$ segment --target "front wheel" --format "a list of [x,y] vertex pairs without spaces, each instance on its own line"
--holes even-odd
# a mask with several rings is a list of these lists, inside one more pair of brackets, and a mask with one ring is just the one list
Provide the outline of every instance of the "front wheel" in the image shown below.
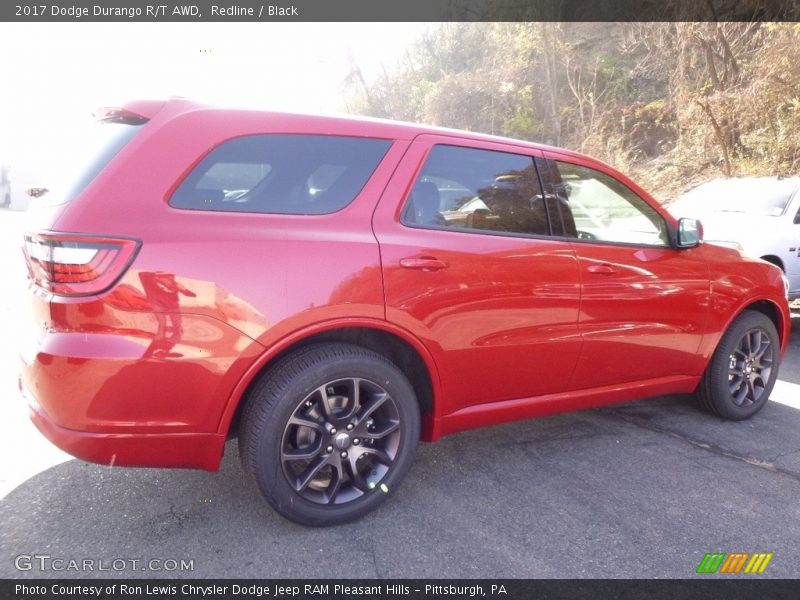
[[240,453],[245,467],[252,473],[264,497],[282,515],[298,523],[317,526],[337,524],[357,519],[378,506],[398,485],[411,464],[420,434],[419,408],[412,386],[397,367],[380,355],[355,345],[327,343],[311,345],[279,361],[255,387],[247,400],[239,439]]
[[749,418],[758,412],[767,401],[777,378],[780,353],[780,343],[775,326],[771,320],[762,313],[748,310],[737,317],[723,336],[702,379],[697,395],[702,406],[714,414],[730,420],[741,420]]

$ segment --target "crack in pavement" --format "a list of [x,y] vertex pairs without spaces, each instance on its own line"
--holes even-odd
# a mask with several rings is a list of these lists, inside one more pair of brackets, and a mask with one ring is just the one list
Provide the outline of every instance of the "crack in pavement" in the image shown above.
[[372,559],[373,566],[375,573],[376,578],[382,579],[383,577],[379,568],[376,555],[375,548],[374,540],[371,539],[370,543],[370,547]]
[[[740,454],[728,449],[709,442],[696,439],[684,434],[654,423],[647,419],[618,410],[603,409],[595,411],[598,414],[611,416],[637,427],[672,437],[685,442],[693,446],[707,451],[717,455],[732,459],[778,474],[788,477],[800,483],[800,473],[781,467],[769,462],[753,457]],[[791,451],[784,454],[791,454]]]

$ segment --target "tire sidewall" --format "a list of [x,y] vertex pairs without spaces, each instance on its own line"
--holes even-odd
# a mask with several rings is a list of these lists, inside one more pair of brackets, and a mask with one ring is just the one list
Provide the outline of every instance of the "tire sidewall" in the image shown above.
[[[257,438],[252,467],[257,484],[266,498],[279,512],[296,521],[310,525],[327,525],[347,522],[356,519],[377,507],[396,489],[412,462],[419,438],[420,426],[419,409],[413,389],[407,379],[398,369],[381,357],[359,349],[358,355],[327,362],[305,370],[291,381],[275,404],[268,420]],[[280,457],[286,423],[304,399],[318,387],[331,380],[356,377],[375,383],[389,393],[397,408],[401,425],[399,446],[393,463],[381,481],[389,491],[384,493],[382,484],[365,493],[362,497],[342,505],[325,506],[308,500],[299,495],[286,479]]]
[[[758,412],[766,403],[777,379],[780,360],[780,341],[774,325],[770,319],[761,313],[753,311],[747,311],[736,319],[722,339],[710,366],[712,370],[710,384],[710,399],[716,410],[722,417],[733,420],[741,420],[749,418]],[[766,383],[763,393],[758,401],[745,406],[736,405],[729,390],[728,380],[730,355],[747,332],[756,328],[761,329],[768,337],[772,346],[773,358],[773,364],[769,379]]]

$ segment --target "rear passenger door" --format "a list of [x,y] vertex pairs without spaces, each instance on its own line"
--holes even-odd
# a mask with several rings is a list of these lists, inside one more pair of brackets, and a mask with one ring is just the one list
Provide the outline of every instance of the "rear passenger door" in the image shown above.
[[424,135],[415,139],[381,198],[372,223],[379,242],[385,286],[387,319],[413,333],[428,347],[438,366],[444,402],[443,414],[484,402],[521,398],[563,391],[568,385],[581,346],[577,326],[579,295],[577,259],[569,241],[554,239],[534,160],[537,152],[527,148],[502,144],[471,142],[458,138]]

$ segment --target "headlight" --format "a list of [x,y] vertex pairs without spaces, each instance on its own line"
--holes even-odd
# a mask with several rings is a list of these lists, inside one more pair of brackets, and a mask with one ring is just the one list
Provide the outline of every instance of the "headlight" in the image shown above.
[[788,301],[790,286],[790,282],[787,276],[783,273],[781,273],[781,277],[783,282],[785,291],[785,295]]
[[735,241],[717,240],[706,240],[706,243],[712,244],[729,248],[734,249],[742,253],[744,252],[744,248],[740,243]]

